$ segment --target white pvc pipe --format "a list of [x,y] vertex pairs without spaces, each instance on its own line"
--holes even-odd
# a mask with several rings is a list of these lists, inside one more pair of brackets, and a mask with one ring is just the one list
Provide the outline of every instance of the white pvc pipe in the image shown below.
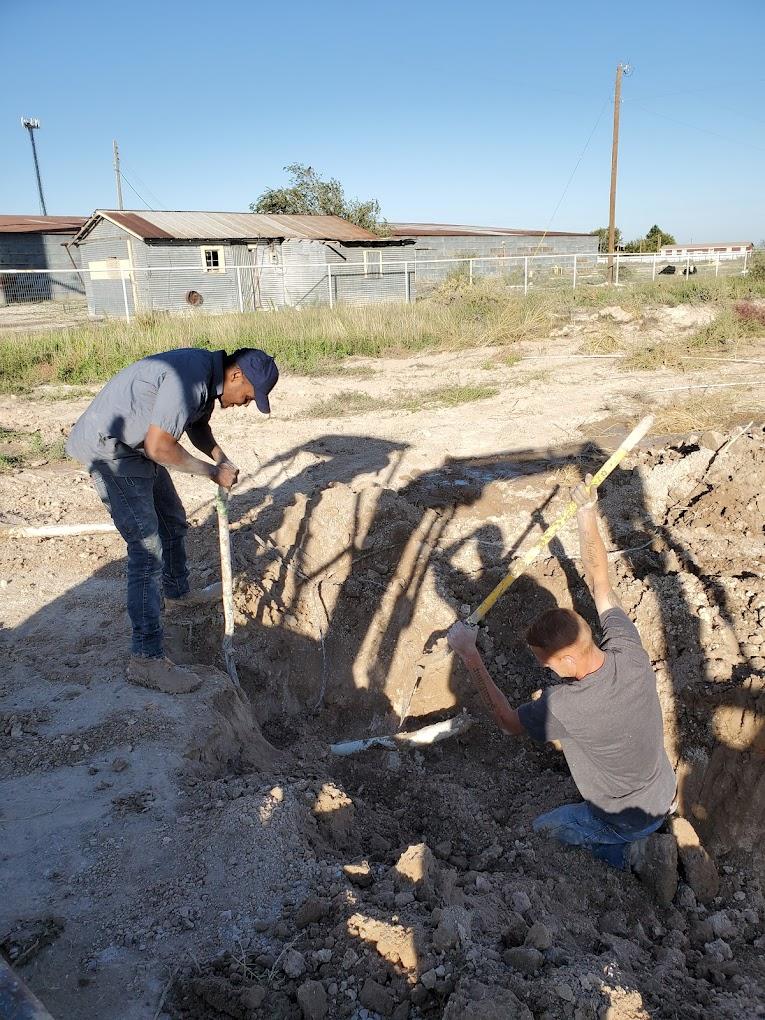
[[6,526],[0,527],[0,538],[45,538],[78,536],[94,534],[105,534],[116,533],[117,529],[113,524],[101,523],[92,523],[88,524],[55,525],[37,526]]
[[463,733],[473,725],[474,719],[465,712],[459,715],[444,721],[426,726],[414,731],[402,732],[387,736],[378,736],[333,744],[329,747],[332,753],[341,756],[347,756],[377,746],[393,750],[397,746],[417,746],[430,745]]

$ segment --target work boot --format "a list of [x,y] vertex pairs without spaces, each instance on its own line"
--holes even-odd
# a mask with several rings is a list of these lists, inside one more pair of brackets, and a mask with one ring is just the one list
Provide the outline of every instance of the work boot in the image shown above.
[[127,670],[127,678],[130,683],[150,689],[170,694],[181,694],[190,693],[198,689],[202,683],[202,678],[190,670],[174,663],[166,656],[153,658],[134,655],[130,659]]
[[179,598],[164,597],[164,611],[170,613],[222,601],[222,584],[218,582],[202,588],[194,589]]
[[667,907],[671,904],[677,888],[678,880],[677,862],[678,858],[676,839],[671,834],[655,833],[645,838],[637,840],[630,846],[630,867],[646,886],[660,906]]

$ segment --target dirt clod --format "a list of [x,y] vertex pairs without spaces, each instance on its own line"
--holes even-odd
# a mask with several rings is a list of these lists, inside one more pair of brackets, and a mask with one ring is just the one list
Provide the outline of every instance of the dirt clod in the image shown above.
[[701,844],[697,834],[688,820],[680,817],[673,817],[670,823],[670,829],[676,841],[680,862],[686,881],[698,900],[703,903],[709,903],[718,895],[720,883],[716,866],[707,852]]
[[328,1009],[327,996],[323,985],[320,981],[310,980],[302,984],[298,989],[296,995],[304,1020],[323,1020],[327,1015]]

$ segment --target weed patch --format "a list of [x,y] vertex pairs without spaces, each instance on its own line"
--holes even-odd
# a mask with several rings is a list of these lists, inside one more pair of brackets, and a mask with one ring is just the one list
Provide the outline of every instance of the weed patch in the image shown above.
[[48,442],[39,431],[30,432],[8,429],[0,426],[0,471],[6,471],[26,466],[52,461],[58,461],[64,458],[64,439],[62,435],[52,442]]

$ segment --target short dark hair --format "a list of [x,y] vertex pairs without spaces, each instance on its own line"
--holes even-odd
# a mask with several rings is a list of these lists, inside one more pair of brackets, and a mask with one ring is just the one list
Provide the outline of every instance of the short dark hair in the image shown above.
[[538,648],[548,654],[554,654],[564,648],[576,644],[581,636],[581,628],[582,620],[577,613],[568,609],[557,607],[543,613],[529,628],[526,636],[528,644]]

